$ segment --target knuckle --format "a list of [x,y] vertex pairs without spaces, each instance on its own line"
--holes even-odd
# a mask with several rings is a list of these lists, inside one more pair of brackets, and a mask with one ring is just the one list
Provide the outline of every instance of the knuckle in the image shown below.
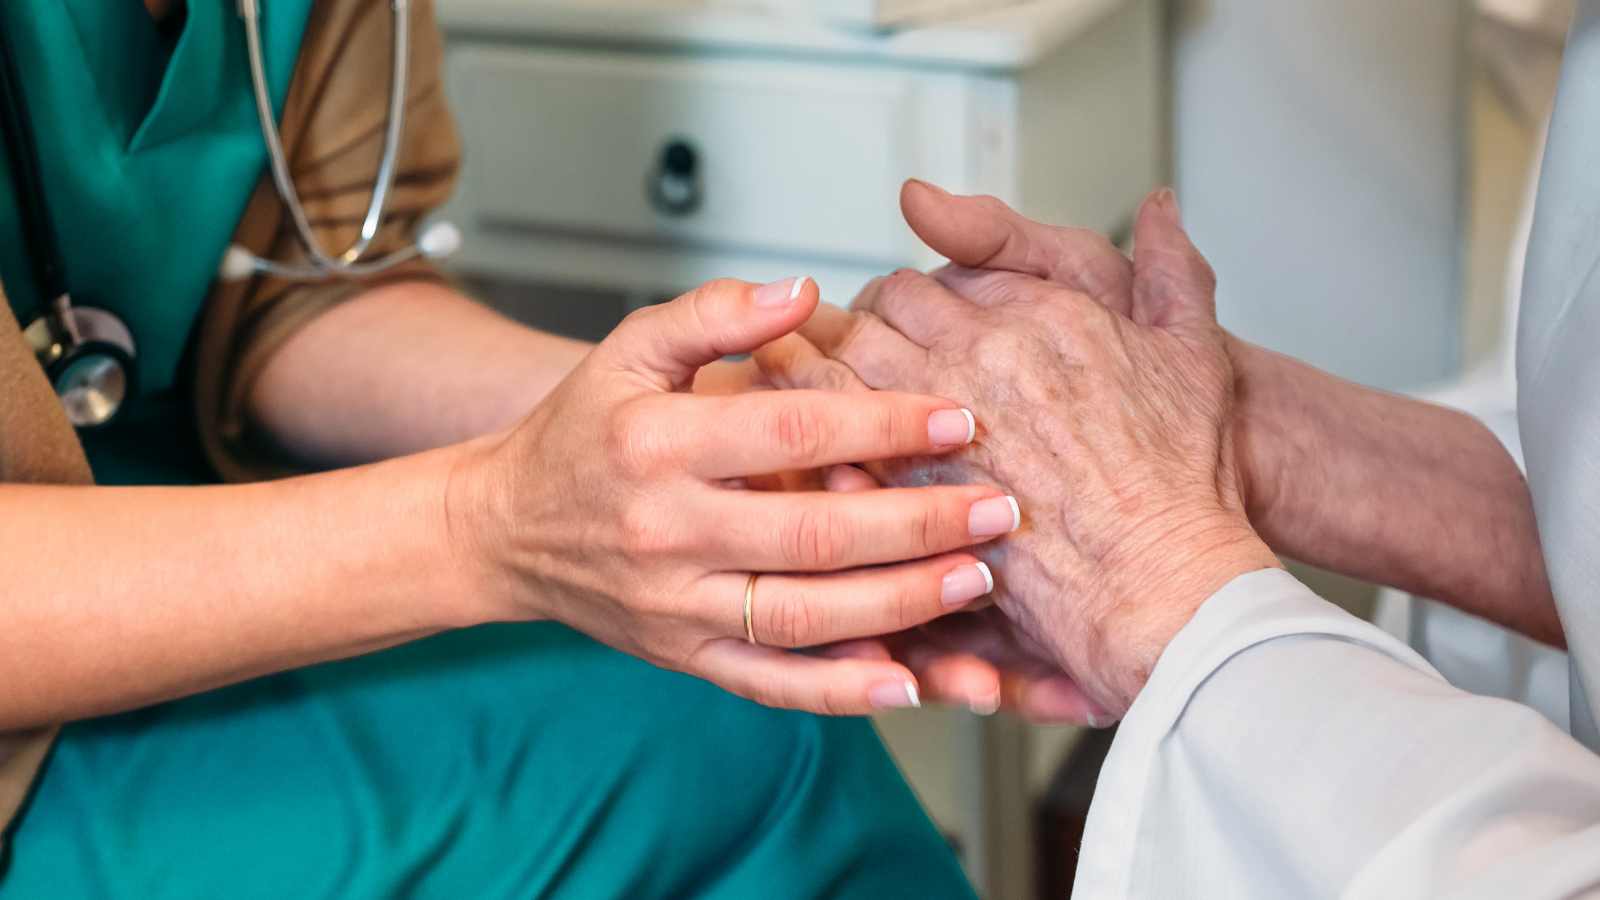
[[1029,342],[1018,330],[1010,327],[996,327],[983,330],[973,338],[970,351],[981,379],[1004,379],[1019,365],[1032,356],[1031,349],[1027,346]]
[[749,289],[749,285],[739,280],[728,278],[719,278],[703,283],[679,298],[688,311],[703,321],[718,321],[727,317],[719,315],[717,311],[724,307],[736,303]]
[[823,511],[805,510],[793,517],[787,530],[788,554],[791,565],[797,569],[828,570],[839,568],[849,556],[848,529],[834,513]]
[[915,269],[903,268],[897,270],[883,279],[878,296],[880,308],[887,309],[905,308],[920,291],[926,276]]
[[970,199],[977,205],[980,212],[988,216],[1004,218],[1009,218],[1013,212],[1007,204],[995,196],[986,194],[976,196]]
[[826,448],[828,443],[827,427],[814,407],[808,404],[796,402],[785,402],[772,413],[767,424],[767,440],[787,458],[800,461],[816,460]]
[[[909,402],[879,394],[871,397],[871,402],[852,412],[851,418],[857,428],[863,429],[863,435],[873,439],[874,457],[896,455],[907,450],[920,448],[927,445],[926,410],[914,401]],[[922,409],[922,428],[912,428],[917,413],[912,406]]]
[[769,707],[790,709],[794,708],[791,693],[782,679],[763,670],[756,673],[744,689],[735,692],[753,701]]
[[820,608],[813,605],[799,590],[789,587],[773,590],[765,602],[763,616],[767,630],[765,642],[786,647],[803,647],[820,642],[818,636],[826,633],[826,613]]
[[923,553],[938,552],[948,542],[950,529],[943,511],[930,502],[921,506],[915,513],[910,526],[919,539],[919,548]]
[[848,308],[853,314],[871,312],[878,301],[880,292],[886,280],[886,276],[878,276],[869,281],[858,293],[851,303]]
[[675,464],[675,440],[670,430],[663,427],[657,416],[641,404],[630,404],[616,411],[605,441],[606,450],[619,476],[628,481],[647,481],[661,476]]
[[1084,349],[1105,351],[1116,345],[1118,328],[1117,322],[1109,316],[1087,316],[1065,332],[1078,338]]
[[623,333],[636,330],[646,330],[651,327],[652,321],[660,317],[666,311],[659,306],[646,306],[629,312],[622,320],[613,333]]
[[632,560],[657,559],[673,555],[685,545],[675,520],[655,503],[635,500],[624,506],[619,516],[619,526],[622,549],[625,555]]
[[881,336],[882,330],[888,327],[875,310],[852,311],[844,321],[836,347],[828,355],[848,365],[861,347],[871,344],[874,336]]
[[926,592],[918,585],[904,584],[896,587],[887,601],[897,617],[896,630],[908,629],[922,624],[932,616],[923,612],[928,608]]
[[807,386],[815,389],[836,392],[852,391],[860,388],[860,382],[855,373],[842,363],[834,360],[825,360],[810,368],[806,373],[811,383]]
[[667,312],[659,307],[645,307],[631,312],[601,341],[597,349],[602,352],[595,356],[608,355],[612,358],[631,363],[651,354],[655,337],[661,332],[667,320],[662,318]]

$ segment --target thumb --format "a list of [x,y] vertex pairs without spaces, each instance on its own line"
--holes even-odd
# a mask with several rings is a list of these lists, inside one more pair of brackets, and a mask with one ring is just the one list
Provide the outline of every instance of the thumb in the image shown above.
[[1135,223],[1134,272],[1132,319],[1139,323],[1168,329],[1215,325],[1215,276],[1211,267],[1191,242],[1183,229],[1175,197],[1171,189],[1162,189],[1149,196],[1140,207]]
[[1089,229],[1049,225],[1026,218],[993,196],[955,196],[931,184],[913,179],[902,185],[901,208],[908,225],[934,251],[967,268],[998,269],[1036,276],[1088,295],[1114,311],[1127,315],[1132,274],[1128,259],[1107,238]]
[[818,304],[819,292],[813,280],[802,276],[760,286],[732,279],[713,280],[668,303],[647,307],[628,316],[594,352],[616,364],[653,380],[665,390],[688,390],[698,369],[725,356],[746,353],[795,330],[810,317]]

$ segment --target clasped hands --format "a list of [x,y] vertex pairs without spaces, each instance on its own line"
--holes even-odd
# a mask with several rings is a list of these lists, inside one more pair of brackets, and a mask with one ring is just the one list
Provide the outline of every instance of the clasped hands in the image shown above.
[[[1170,192],[1155,194],[1139,212],[1133,261],[1092,232],[1032,224],[990,198],[960,198],[912,181],[901,196],[908,222],[930,246],[956,262],[928,276],[906,270],[870,284],[849,313],[817,303],[816,287],[803,278],[761,287],[724,280],[630,317],[516,427],[462,446],[445,494],[452,539],[484,605],[466,620],[552,618],[660,666],[694,674],[761,703],[842,715],[917,703],[919,694],[989,712],[1003,703],[1032,720],[1108,722],[1126,712],[1164,647],[1208,596],[1239,574],[1279,564],[1246,519],[1228,421],[1233,382],[1225,335],[1215,322],[1210,269],[1184,236]],[[751,351],[769,390],[710,397],[693,390],[719,357]],[[750,490],[761,477],[792,470],[825,470],[829,491]],[[741,605],[750,572],[761,573],[753,605],[756,645],[746,641]]]
[[[1025,518],[1022,529],[980,549],[997,577],[995,609],[950,616],[921,627],[915,643],[901,637],[871,642],[877,651],[938,660],[952,671],[964,649],[999,674],[1009,670],[1022,689],[1005,693],[1018,712],[1033,719],[1081,718],[1096,723],[1125,714],[1165,647],[1207,597],[1238,575],[1281,564],[1249,524],[1232,436],[1233,373],[1227,336],[1216,322],[1212,270],[1185,235],[1171,191],[1153,194],[1138,213],[1132,261],[1097,233],[1030,222],[992,198],[958,198],[921,182],[909,182],[901,195],[907,220],[928,245],[956,262],[928,275],[905,269],[868,286],[847,312],[822,306],[804,328],[757,351],[765,376],[777,387],[912,391],[948,397],[973,410],[984,427],[972,445],[940,456],[888,461],[835,481],[897,486],[990,483],[1017,497]],[[1041,683],[1051,689],[1044,699],[1029,696]]]

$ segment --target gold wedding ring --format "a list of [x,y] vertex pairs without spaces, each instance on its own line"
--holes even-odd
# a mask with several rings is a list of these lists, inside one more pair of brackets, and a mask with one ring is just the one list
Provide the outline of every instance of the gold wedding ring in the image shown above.
[[744,595],[743,619],[746,637],[748,642],[753,645],[758,643],[754,635],[753,622],[753,599],[755,587],[760,573],[751,573],[748,579]]

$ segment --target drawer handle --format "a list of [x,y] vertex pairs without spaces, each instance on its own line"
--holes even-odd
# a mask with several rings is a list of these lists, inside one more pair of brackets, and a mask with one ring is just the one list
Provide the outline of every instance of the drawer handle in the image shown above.
[[651,206],[664,215],[679,217],[690,215],[700,207],[703,197],[703,190],[700,175],[699,154],[692,143],[683,138],[670,139],[661,149],[655,170],[647,179],[646,190]]

